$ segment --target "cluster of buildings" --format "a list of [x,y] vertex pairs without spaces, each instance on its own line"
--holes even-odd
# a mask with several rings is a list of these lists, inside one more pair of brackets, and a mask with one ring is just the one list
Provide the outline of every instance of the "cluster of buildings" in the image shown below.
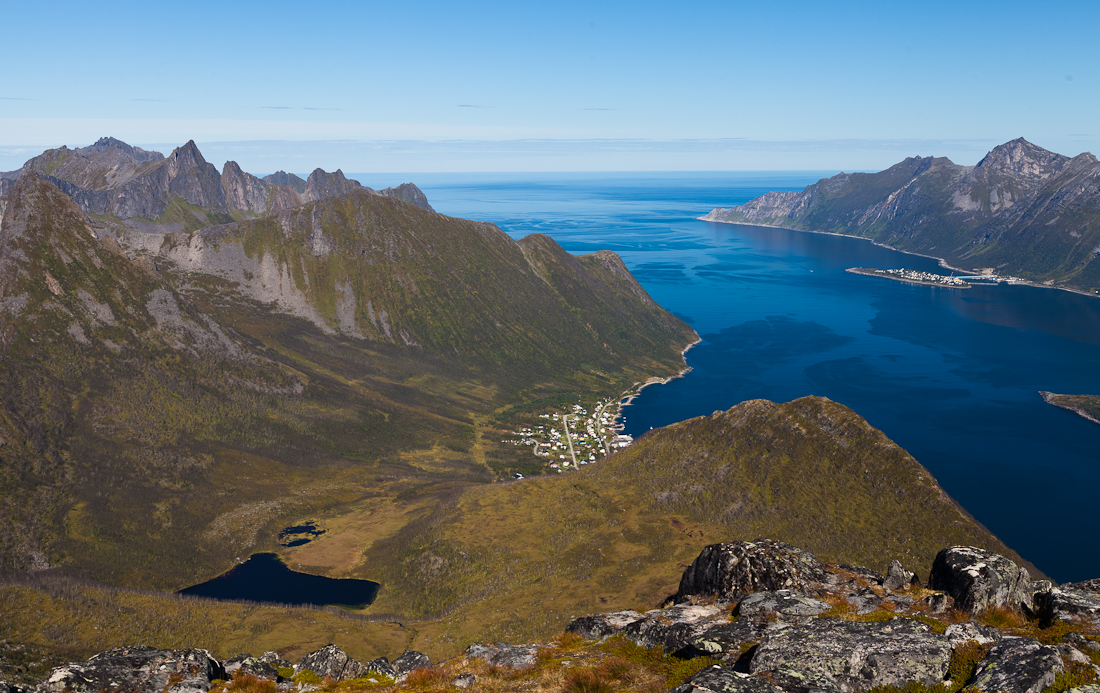
[[876,270],[877,273],[888,275],[892,277],[910,281],[960,287],[969,287],[970,284],[958,277],[940,275],[928,272],[905,269],[888,269],[886,270]]
[[535,456],[545,459],[549,467],[559,472],[582,465],[593,463],[613,450],[628,446],[632,440],[630,436],[617,433],[618,427],[615,422],[618,402],[608,399],[598,401],[590,414],[588,409],[578,404],[571,407],[566,413],[554,412],[538,415],[547,422],[521,428],[513,439],[503,440],[502,443],[532,447]]

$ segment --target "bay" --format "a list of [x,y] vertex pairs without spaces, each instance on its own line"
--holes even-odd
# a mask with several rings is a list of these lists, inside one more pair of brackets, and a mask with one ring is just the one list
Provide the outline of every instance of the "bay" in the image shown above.
[[935,475],[947,492],[993,532],[1055,580],[1070,581],[1100,577],[1100,547],[1093,508],[1100,485],[1100,426],[1043,402],[1037,391],[1100,394],[1100,300],[1057,290],[1022,286],[977,286],[968,290],[914,285],[846,273],[848,267],[906,268],[944,273],[934,259],[899,253],[858,239],[769,228],[708,223],[694,219],[714,207],[736,205],[771,190],[798,190],[832,172],[785,173],[499,174],[402,174],[387,182],[374,174],[355,177],[377,188],[414,179],[441,213],[495,223],[514,238],[545,232],[574,254],[614,249],[655,300],[691,324],[704,339],[686,355],[692,372],[665,385],[648,387],[623,413],[627,433],[635,434],[756,398],[786,401],[812,393],[848,405],[906,449]]

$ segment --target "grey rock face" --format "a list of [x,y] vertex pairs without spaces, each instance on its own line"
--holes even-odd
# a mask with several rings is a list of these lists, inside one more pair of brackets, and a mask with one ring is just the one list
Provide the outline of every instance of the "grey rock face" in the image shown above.
[[781,693],[781,689],[762,678],[741,673],[716,665],[700,671],[683,684],[673,689],[670,693]]
[[948,595],[944,593],[938,593],[924,597],[920,601],[927,606],[928,610],[934,614],[941,614],[946,612],[954,606],[954,600]]
[[985,626],[972,622],[950,624],[946,629],[945,634],[950,641],[953,647],[957,647],[971,640],[984,644],[995,643],[1001,639],[1001,634],[997,629],[991,626]]
[[1089,593],[1100,596],[1100,578],[1074,583],[1068,583],[1061,586],[1062,589],[1077,592]]
[[511,645],[503,643],[484,644],[480,643],[473,643],[467,647],[465,654],[468,658],[482,660],[491,665],[519,669],[531,668],[537,661],[538,645]]
[[781,668],[770,672],[772,682],[787,693],[839,693],[840,689],[832,678],[819,672],[808,672],[795,669]]
[[381,195],[394,198],[402,201],[430,211],[435,211],[430,205],[426,196],[417,186],[412,183],[405,183],[395,187],[390,187],[377,191]]
[[364,189],[358,181],[347,179],[339,168],[334,173],[328,173],[318,168],[311,173],[306,182],[305,189],[302,195],[302,202],[307,203],[344,194],[350,191]]
[[403,676],[416,669],[431,667],[431,659],[426,655],[416,651],[406,651],[392,662],[392,666],[395,671],[397,676]]
[[1047,592],[1043,592],[1035,595],[1035,601],[1036,607],[1043,622],[1047,622],[1077,618],[1086,620],[1092,623],[1094,627],[1100,627],[1100,594],[1072,589],[1067,585],[1062,588],[1055,588]]
[[878,686],[891,685],[902,686],[913,681],[930,686],[942,681],[947,670],[951,653],[950,641],[946,637],[932,633],[926,625],[912,620],[899,618],[883,623],[858,623],[829,618],[821,618],[809,624],[767,631],[750,664],[753,673],[790,669],[829,677],[845,693],[854,693]]
[[989,607],[1032,608],[1031,580],[1027,572],[1007,558],[976,547],[952,547],[941,550],[935,558],[929,579],[929,588],[944,591],[954,599],[956,607],[975,613],[980,612]]
[[330,644],[305,656],[295,668],[295,673],[303,671],[309,671],[322,678],[328,678],[338,681],[360,678],[369,672],[368,667],[351,657],[337,646]]
[[1054,683],[1056,675],[1065,671],[1060,656],[1055,648],[1042,645],[1036,640],[1029,638],[1005,638],[992,648],[989,654],[980,664],[969,686],[982,691],[1008,693],[1038,693]]
[[802,594],[788,590],[778,590],[753,593],[745,597],[738,606],[738,612],[741,617],[759,620],[765,620],[773,614],[783,623],[804,623],[831,609],[830,605]]
[[283,658],[274,651],[266,651],[259,657],[260,661],[267,663],[278,669],[293,668],[293,663]]
[[760,641],[766,628],[767,623],[745,619],[740,619],[736,621],[711,625],[692,637],[687,646],[676,653],[690,655],[700,654],[715,657],[727,662],[735,662],[747,647]]
[[473,686],[476,682],[476,676],[471,673],[460,673],[451,681],[451,685],[455,687],[464,689]]
[[624,636],[640,646],[648,648],[661,647],[668,653],[676,652],[686,646],[718,617],[723,613],[721,609],[711,606],[680,605],[664,609],[647,612],[642,618],[627,625],[623,630]]
[[221,182],[228,205],[235,209],[263,215],[267,210],[268,195],[271,185],[243,171],[235,161],[228,161],[224,164],[221,176]]
[[53,669],[47,679],[35,689],[41,693],[99,693],[106,690],[122,693],[204,693],[210,689],[212,679],[225,679],[225,670],[204,650],[159,650],[150,647],[115,648],[96,655],[82,663],[71,664]]
[[566,628],[566,632],[576,634],[588,640],[601,640],[621,632],[628,625],[643,618],[642,614],[632,609],[618,612],[582,616],[570,622]]
[[289,187],[299,194],[304,193],[306,188],[306,181],[296,175],[288,173],[284,171],[280,171],[263,177],[262,180],[270,184]]
[[228,659],[223,664],[226,675],[231,678],[239,673],[243,675],[252,675],[262,679],[276,681],[280,679],[277,669],[273,664],[247,654],[241,654]]
[[919,584],[919,581],[914,573],[906,570],[896,558],[890,563],[886,577],[882,585],[884,589],[894,592],[906,589],[914,584]]
[[675,599],[679,604],[693,597],[712,598],[730,602],[737,601],[750,593],[765,590],[806,590],[826,579],[828,573],[812,554],[780,541],[765,539],[752,542],[735,542],[707,546],[683,574]]

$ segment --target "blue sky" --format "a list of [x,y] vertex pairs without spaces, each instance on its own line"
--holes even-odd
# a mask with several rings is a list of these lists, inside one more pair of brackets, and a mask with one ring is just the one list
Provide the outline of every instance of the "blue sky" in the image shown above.
[[212,162],[235,159],[249,171],[332,169],[351,171],[766,170],[878,170],[910,155],[941,155],[971,165],[996,144],[1021,136],[1060,153],[1100,152],[1100,66],[1096,38],[1100,23],[1100,2],[753,2],[390,2],[5,3],[5,62],[0,79],[0,171],[14,168],[46,147],[87,145],[103,134],[164,151],[194,138]]

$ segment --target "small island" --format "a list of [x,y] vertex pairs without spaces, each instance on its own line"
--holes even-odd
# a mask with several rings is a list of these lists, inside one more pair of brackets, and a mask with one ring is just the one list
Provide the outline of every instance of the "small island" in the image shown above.
[[1047,403],[1069,410],[1095,423],[1100,424],[1100,395],[1072,395],[1060,394],[1044,391],[1038,392]]
[[847,272],[864,275],[880,277],[910,283],[935,286],[943,286],[953,288],[971,288],[972,285],[957,277],[940,275],[928,272],[903,269],[889,269],[885,270],[872,268],[860,268],[848,268]]

